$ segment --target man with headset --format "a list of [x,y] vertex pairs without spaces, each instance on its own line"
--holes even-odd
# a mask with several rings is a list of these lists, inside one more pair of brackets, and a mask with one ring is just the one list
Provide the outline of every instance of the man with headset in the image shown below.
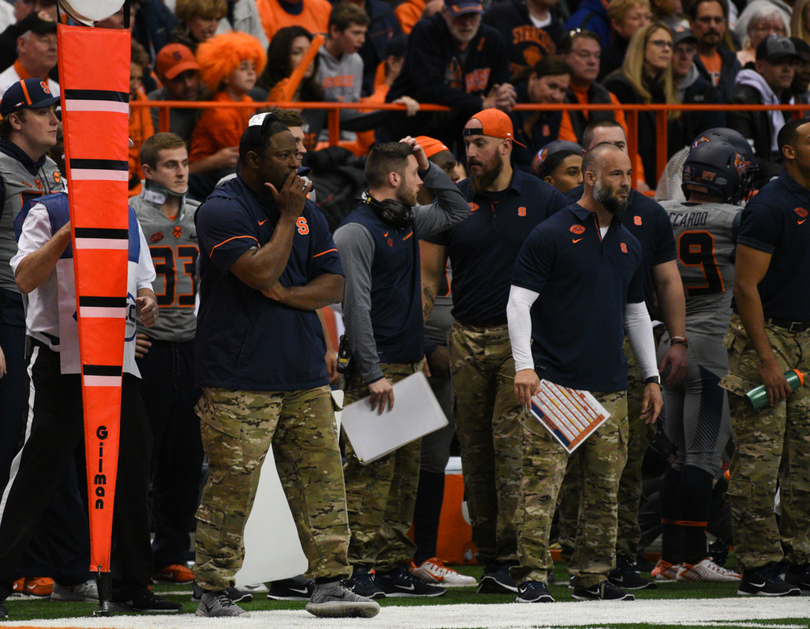
[[[466,219],[470,208],[460,192],[439,166],[430,163],[418,141],[408,136],[401,141],[374,145],[364,168],[370,189],[361,197],[360,202],[335,233],[334,237],[345,273],[343,307],[346,335],[355,363],[347,375],[346,404],[370,395],[371,409],[390,410],[394,404],[393,384],[420,370],[424,356],[419,239],[442,231]],[[351,539],[348,556],[354,572],[346,586],[362,596],[381,598],[387,595],[404,596],[439,596],[445,593],[444,588],[424,583],[407,569],[416,546],[406,535],[412,520],[419,475],[421,443],[417,440],[368,465],[361,466],[351,446],[347,447],[348,461],[344,469]],[[417,205],[416,197],[423,182],[437,197],[431,205]]]

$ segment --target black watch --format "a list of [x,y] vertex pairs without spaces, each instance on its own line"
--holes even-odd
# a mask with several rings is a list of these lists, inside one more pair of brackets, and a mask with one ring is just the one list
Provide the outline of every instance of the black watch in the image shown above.
[[660,388],[661,386],[662,388],[660,375],[655,375],[649,377],[645,379],[645,385],[652,383],[653,383],[657,384]]

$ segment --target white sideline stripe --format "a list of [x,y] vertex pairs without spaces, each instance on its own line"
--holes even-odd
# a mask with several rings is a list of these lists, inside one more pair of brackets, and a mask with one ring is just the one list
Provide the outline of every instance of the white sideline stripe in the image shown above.
[[71,168],[70,175],[72,180],[105,181],[129,181],[129,175],[128,171],[124,171],[100,169],[83,169]]
[[127,309],[124,307],[100,307],[82,306],[79,313],[81,317],[96,318],[125,318]]
[[117,102],[113,101],[79,100],[65,98],[65,110],[71,112],[104,112],[129,114],[129,107],[128,103]]
[[76,249],[98,249],[121,250],[128,250],[129,246],[128,239],[93,238],[76,238]]
[[[199,629],[204,626],[213,629],[263,629],[269,626],[291,629],[355,629],[359,626],[369,629],[453,629],[480,627],[503,629],[588,626],[613,627],[624,624],[643,622],[652,625],[676,625],[683,624],[719,627],[737,627],[771,629],[793,629],[807,627],[806,623],[773,625],[757,622],[769,619],[807,619],[810,613],[807,596],[776,599],[736,596],[732,598],[710,599],[671,599],[628,602],[563,602],[551,604],[478,604],[383,607],[377,617],[370,619],[317,619],[302,609],[290,610],[252,611],[249,604],[244,606],[251,614],[251,618],[199,618],[192,614],[167,615],[114,616],[109,618],[74,618],[2,622],[2,627],[29,626],[49,628],[76,627],[90,629]],[[15,601],[9,607],[13,619]]]

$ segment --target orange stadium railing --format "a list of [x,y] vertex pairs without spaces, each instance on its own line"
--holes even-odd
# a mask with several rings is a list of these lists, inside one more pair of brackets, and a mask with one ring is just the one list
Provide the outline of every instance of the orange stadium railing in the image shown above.
[[[605,110],[611,111],[620,110],[624,111],[628,127],[628,150],[635,155],[638,144],[637,128],[638,121],[637,116],[639,111],[652,111],[656,113],[656,182],[660,179],[668,160],[667,131],[667,112],[672,110],[689,111],[722,111],[779,110],[790,112],[795,119],[810,109],[809,105],[744,105],[734,104],[706,105],[603,105],[581,104],[549,105],[521,104],[515,106],[515,110],[523,111],[544,110],[586,110],[590,111]],[[328,111],[329,145],[337,145],[340,133],[339,110],[344,109],[375,111],[380,110],[405,111],[404,105],[353,103],[319,102],[299,102],[255,103],[232,103],[224,106],[242,108],[273,107],[304,109],[319,109]],[[132,101],[130,105],[136,107],[154,107],[159,109],[159,131],[169,131],[169,108],[192,108],[197,109],[223,106],[221,102],[197,101]],[[420,104],[420,111],[446,111],[450,109],[440,105]],[[636,183],[634,174],[632,184]]]

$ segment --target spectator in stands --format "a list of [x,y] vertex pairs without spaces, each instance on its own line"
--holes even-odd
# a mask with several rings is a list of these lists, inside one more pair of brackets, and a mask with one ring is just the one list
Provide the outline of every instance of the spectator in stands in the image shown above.
[[[688,30],[682,29],[675,32],[673,37],[674,47],[672,58],[672,77],[676,87],[678,100],[685,104],[722,104],[719,91],[700,75],[695,63],[697,38]],[[671,125],[668,146],[668,158],[684,147],[691,145],[694,139],[700,132],[713,128],[726,126],[725,114],[721,111],[684,111]]]
[[737,52],[737,57],[740,63],[744,67],[750,64],[754,65],[756,61],[756,53],[759,43],[771,34],[786,38],[789,34],[787,23],[782,12],[769,3],[763,5],[760,4],[757,10],[752,12],[747,22],[738,22],[735,28],[735,32],[742,45],[742,49]]
[[[791,37],[799,57],[795,70],[795,75],[790,89],[796,104],[810,104],[810,92],[807,91],[810,86],[810,45],[804,40],[797,37]],[[806,118],[810,112],[806,111],[804,115]]]
[[0,71],[3,71],[12,65],[17,57],[17,40],[16,25],[30,14],[39,12],[45,10],[55,19],[56,15],[56,0],[17,0],[14,4],[13,13],[15,19],[15,23],[8,26],[0,34]]
[[[789,24],[791,36],[802,39],[810,45],[810,0],[798,0],[794,6],[790,24]],[[0,34],[0,39],[3,37]]]
[[228,11],[225,17],[220,23],[217,32],[219,34],[233,30],[249,34],[257,38],[262,46],[266,49],[269,44],[269,40],[264,30],[258,11],[256,0],[236,0],[228,3]]
[[699,0],[687,5],[690,29],[697,39],[697,54],[693,59],[700,74],[714,85],[720,92],[722,102],[730,102],[734,89],[734,82],[741,66],[735,54],[722,44],[728,28],[728,7],[727,0]]
[[[796,64],[800,58],[792,41],[786,37],[771,35],[762,40],[757,47],[755,69],[744,69],[738,74],[736,82],[737,87],[732,102],[738,104],[775,105],[788,103],[790,98],[790,87],[794,77]],[[754,187],[759,188],[780,172],[782,159],[777,146],[777,136],[779,131],[785,124],[784,112],[775,110],[769,111],[729,111],[727,115],[728,126],[740,132],[753,145],[759,167],[758,177]]]
[[173,31],[171,37],[172,43],[180,43],[186,46],[196,54],[198,45],[214,36],[221,20],[225,17],[227,10],[227,0],[177,0],[175,14],[179,22]]
[[591,31],[597,34],[602,45],[605,46],[612,42],[613,38],[607,11],[609,4],[601,0],[583,0],[577,9],[565,23],[563,28],[569,31],[578,29]]
[[328,21],[332,6],[328,0],[256,0],[257,6],[263,27],[269,41],[272,41],[276,33],[282,28],[295,25],[303,27],[311,33],[328,33]]
[[[557,140],[562,116],[561,110],[548,110],[522,111],[511,112],[514,131],[514,146],[512,154],[513,164],[526,172],[532,173],[532,161],[540,149],[549,143]],[[543,58],[537,62],[528,75],[528,79],[516,86],[520,103],[543,104],[561,104],[570,84],[570,69],[564,60],[555,54]]]
[[508,112],[515,103],[516,95],[509,78],[508,49],[501,35],[493,28],[480,22],[484,7],[478,0],[445,0],[440,13],[418,23],[410,35],[408,48],[401,73],[390,89],[386,99],[390,103],[406,94],[421,103],[435,103],[451,107],[454,111],[421,113],[409,119],[402,115],[391,115],[383,134],[388,139],[398,138],[411,129],[414,136],[423,134],[443,142],[447,147],[455,147],[465,122],[478,111],[494,107]]
[[[778,28],[782,26],[786,29],[785,36],[789,36],[789,27],[791,23],[792,15],[793,11],[792,7],[796,0],[748,0],[745,4],[744,8],[733,22],[734,33],[737,41],[742,42],[745,36],[749,31],[750,20],[754,19],[755,16],[764,14],[771,15],[775,12],[780,15],[776,22],[781,24]],[[739,3],[735,6],[740,7]],[[777,32],[772,34],[781,34]],[[765,35],[770,34],[766,32]]]
[[[597,35],[591,31],[581,30],[569,33],[560,44],[559,51],[570,69],[570,85],[563,102],[566,103],[619,104],[619,99],[596,81],[600,71],[601,46]],[[560,140],[582,143],[585,128],[592,120],[607,119],[615,120],[621,124],[626,134],[627,130],[624,112],[620,110],[610,111],[572,111],[563,111],[559,135]]]
[[[604,82],[604,86],[616,95],[621,103],[668,104],[677,104],[677,96],[672,77],[671,64],[673,41],[670,29],[664,23],[652,23],[636,32],[629,45],[624,65],[609,75]],[[646,184],[652,190],[657,183],[656,164],[656,116],[654,112],[640,111],[638,115],[638,138],[644,140],[639,142],[638,151],[643,163]],[[678,111],[672,111],[667,115],[670,121],[678,117]]]
[[[157,56],[156,71],[163,87],[148,93],[148,99],[155,101],[187,101],[202,100],[202,86],[200,80],[200,67],[191,51],[185,45],[173,43],[164,47]],[[200,115],[200,109],[173,108],[169,109],[169,131],[181,137],[188,146],[190,144],[192,133]],[[154,130],[159,129],[159,110],[153,107],[151,113]]]
[[37,13],[32,13],[16,24],[15,28],[18,57],[14,63],[0,74],[0,98],[11,85],[28,78],[36,78],[46,81],[51,92],[55,97],[60,94],[59,84],[48,76],[50,71],[57,65],[57,39],[56,30],[57,24],[51,11],[41,11]]
[[[196,176],[190,178],[191,195],[197,198],[205,198],[221,177],[234,171],[237,163],[239,141],[255,108],[218,107],[205,109],[193,132],[190,150],[190,173]],[[222,103],[248,103],[254,100],[246,94],[255,86],[257,76],[264,70],[267,58],[264,49],[254,37],[243,33],[232,32],[215,36],[201,46],[196,59],[201,67],[201,78],[207,89],[214,93],[213,100]]]
[[565,15],[559,4],[559,0],[511,0],[504,2],[494,2],[483,16],[483,22],[499,31],[507,44],[509,50],[510,70],[513,77],[517,76],[521,71],[534,67],[537,62],[544,57],[555,53],[556,47],[565,35],[563,26]]
[[599,79],[600,80],[623,65],[630,39],[640,29],[650,24],[652,20],[652,11],[648,0],[614,0],[608,8],[608,15],[613,36],[608,43],[603,45]]
[[138,4],[133,3],[136,9],[133,13],[131,27],[132,35],[146,50],[151,60],[155,60],[157,55],[170,41],[171,34],[177,25],[177,20],[173,11],[161,0],[141,0]]
[[382,82],[380,67],[387,57],[386,48],[390,40],[402,32],[397,18],[390,4],[382,0],[348,0],[365,11],[369,19],[365,41],[358,52],[364,63],[362,94],[367,96],[372,94],[377,86]]
[[[290,26],[278,30],[267,50],[268,63],[258,82],[259,87],[269,90],[268,102],[300,101],[307,102],[320,102],[325,100],[324,90],[317,79],[320,57],[317,53],[319,48],[319,43],[313,44],[313,35],[302,26]],[[326,127],[326,110],[305,109],[300,112],[307,124],[307,134],[306,145],[309,150],[314,150],[320,131]],[[300,80],[295,86],[290,84],[294,70],[300,66],[305,57],[310,60]],[[323,40],[318,36],[318,42]]]
[[[150,110],[145,107],[131,107],[129,117],[129,136],[131,143],[129,150],[129,196],[140,194],[143,175],[140,160],[140,153],[143,143],[154,134],[155,130],[152,122]],[[137,41],[131,40],[131,65],[129,97],[131,102],[147,100],[142,83],[145,69],[149,64],[149,59],[147,53]]]
[[416,22],[423,17],[422,13],[426,7],[425,0],[405,0],[397,6],[394,10],[396,16],[399,21],[402,32],[406,34],[410,34]]
[[668,25],[674,32],[678,27],[683,25],[679,16],[683,11],[681,0],[651,0],[652,20],[662,22]]

